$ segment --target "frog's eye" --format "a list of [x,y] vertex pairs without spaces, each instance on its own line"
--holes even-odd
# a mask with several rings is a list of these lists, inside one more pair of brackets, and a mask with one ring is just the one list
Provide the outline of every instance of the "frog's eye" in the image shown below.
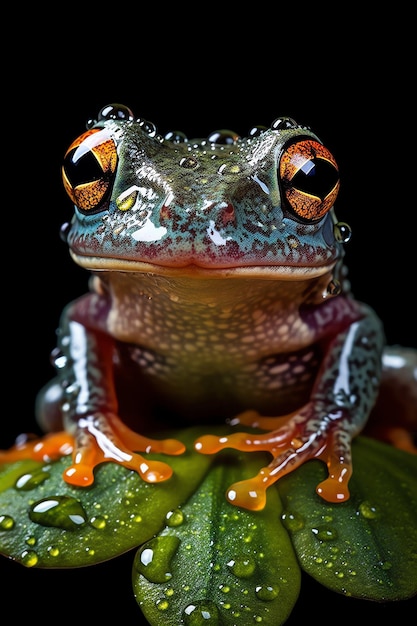
[[284,152],[281,158],[279,168],[279,174],[284,193],[291,211],[296,217],[309,221],[316,221],[322,218],[332,207],[338,194],[340,184],[337,164],[332,154],[321,144],[316,140],[306,139],[289,145]]
[[106,129],[99,129],[95,128],[86,132],[74,141],[66,152],[62,169],[63,182],[66,192],[74,203],[82,212],[89,213],[99,210],[111,192],[118,160],[116,145]]

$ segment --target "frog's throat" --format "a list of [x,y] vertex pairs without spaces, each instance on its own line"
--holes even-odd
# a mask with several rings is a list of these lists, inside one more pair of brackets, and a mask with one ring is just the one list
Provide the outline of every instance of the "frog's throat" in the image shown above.
[[325,265],[315,266],[262,265],[231,267],[204,267],[193,263],[176,266],[160,265],[149,262],[78,255],[70,250],[71,257],[80,266],[94,272],[103,271],[126,272],[153,274],[161,276],[167,276],[178,277],[223,279],[233,277],[270,279],[275,280],[301,280],[317,278],[331,272],[335,265],[335,261]]

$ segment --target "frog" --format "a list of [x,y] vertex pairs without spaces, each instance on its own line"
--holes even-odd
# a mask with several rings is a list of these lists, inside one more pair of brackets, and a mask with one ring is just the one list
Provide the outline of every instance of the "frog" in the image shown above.
[[[318,459],[327,466],[327,476],[315,488],[319,497],[338,504],[350,498],[349,481],[353,471],[351,441],[367,428],[385,379],[398,384],[408,372],[411,406],[416,406],[415,350],[387,349],[382,321],[371,307],[353,297],[345,261],[345,245],[351,238],[350,226],[336,218],[335,205],[340,189],[339,167],[331,151],[311,129],[289,117],[278,117],[268,126],[254,126],[245,137],[224,128],[205,137],[190,139],[180,130],[161,135],[151,121],[136,116],[128,106],[116,103],[105,106],[68,148],[61,168],[64,188],[73,206],[73,218],[60,229],[73,261],[90,273],[89,292],[64,307],[52,356],[57,376],[40,391],[36,401],[37,419],[45,434],[34,439],[24,438],[0,454],[0,463],[28,457],[47,462],[71,454],[71,462],[62,475],[67,484],[82,488],[93,485],[97,466],[110,461],[136,472],[148,483],[159,483],[172,478],[169,457],[185,454],[186,447],[179,438],[157,434],[198,424],[207,430],[194,441],[194,451],[204,455],[217,455],[227,448],[246,454],[260,451],[270,456],[257,475],[231,484],[225,496],[231,504],[253,510],[263,510],[270,486],[308,461]],[[409,436],[405,447],[415,450]],[[387,425],[383,433],[389,439],[391,430]],[[150,453],[164,455],[157,461]]]

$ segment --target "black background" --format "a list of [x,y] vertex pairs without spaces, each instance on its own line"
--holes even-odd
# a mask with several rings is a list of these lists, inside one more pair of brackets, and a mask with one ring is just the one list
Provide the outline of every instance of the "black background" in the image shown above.
[[[338,218],[351,224],[354,236],[345,249],[355,296],[371,304],[384,321],[388,342],[416,346],[415,315],[416,268],[415,125],[412,58],[407,35],[407,16],[377,15],[368,20],[357,14],[320,15],[308,16],[276,7],[266,12],[259,6],[237,19],[223,16],[220,8],[199,17],[170,13],[125,7],[99,11],[85,6],[85,14],[76,16],[67,8],[60,14],[43,14],[41,9],[12,19],[5,26],[13,35],[13,42],[3,49],[3,176],[3,355],[4,406],[0,436],[0,449],[11,445],[17,433],[36,430],[33,408],[36,392],[53,374],[48,355],[55,344],[55,331],[63,305],[87,290],[87,274],[73,264],[59,235],[60,225],[71,217],[71,206],[61,186],[60,167],[64,151],[105,104],[118,101],[129,106],[137,116],[154,121],[162,135],[170,129],[183,130],[189,137],[204,136],[217,128],[231,128],[244,136],[254,124],[268,125],[278,116],[289,115],[312,128],[334,154],[340,166],[342,185],[336,208]],[[109,611],[141,624],[140,611],[133,599],[130,582],[131,554],[93,569],[59,571],[29,570],[0,558],[0,573],[3,584],[2,603],[12,614],[58,620],[64,615],[109,624]],[[335,596],[313,581],[304,580],[300,600],[287,625],[297,624],[308,615],[321,620],[331,605],[346,618],[401,618],[416,606],[415,600],[384,605]]]

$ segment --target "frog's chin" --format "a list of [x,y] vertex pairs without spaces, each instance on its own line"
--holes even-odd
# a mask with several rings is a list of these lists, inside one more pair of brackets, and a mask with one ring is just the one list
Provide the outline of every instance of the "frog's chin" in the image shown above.
[[230,266],[226,267],[217,266],[211,267],[201,266],[195,263],[186,264],[179,266],[162,265],[141,261],[78,255],[70,250],[73,260],[82,267],[94,272],[129,272],[172,277],[178,277],[222,279],[230,277],[257,278],[278,280],[303,280],[316,278],[331,272],[335,265],[335,260],[325,265],[313,266],[265,265]]

